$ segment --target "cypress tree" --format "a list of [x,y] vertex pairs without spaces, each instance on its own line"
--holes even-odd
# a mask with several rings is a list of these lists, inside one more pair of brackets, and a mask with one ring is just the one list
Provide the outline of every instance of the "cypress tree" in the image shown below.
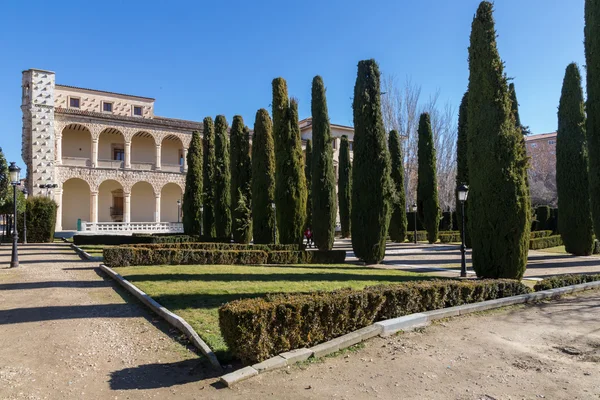
[[216,234],[215,223],[215,213],[214,209],[215,193],[215,188],[214,179],[216,166],[215,143],[215,134],[213,121],[211,117],[206,117],[203,122],[203,129],[204,133],[203,142],[203,187],[204,191],[203,200],[203,235],[210,238],[214,238]]
[[511,101],[511,107],[514,117],[515,122],[515,126],[520,130],[523,135],[527,135],[530,133],[528,127],[522,125],[519,114],[519,104],[517,98],[514,82],[509,84],[509,90]]
[[589,170],[590,194],[591,205],[594,228],[596,237],[600,239],[600,172],[600,127],[600,0],[585,0],[585,24],[584,31],[585,39],[584,41],[585,45],[587,89],[587,101],[586,105],[587,123],[586,122],[587,130],[586,134],[587,138],[589,157]]
[[392,211],[389,228],[389,233],[391,240],[401,243],[405,241],[407,228],[407,219],[405,193],[404,186],[404,171],[400,140],[396,130],[392,130],[389,134],[388,143],[388,147],[390,152],[391,164],[391,182],[393,189],[393,198]]
[[312,228],[312,161],[313,155],[312,142],[309,138],[306,143],[305,158],[305,177],[307,184],[307,207],[306,226]]
[[249,141],[249,130],[244,124],[242,116],[236,115],[233,119],[230,135],[231,150],[230,155],[231,197],[232,233],[235,242],[247,244],[252,238],[252,221],[250,215],[251,189],[251,165]]
[[252,177],[251,181],[252,185],[252,215],[253,221],[252,228],[254,244],[267,244],[273,242],[273,235],[275,224],[275,219],[272,208],[271,203],[274,199],[275,193],[275,160],[274,145],[271,120],[267,110],[261,109],[256,113],[252,143]]
[[[468,91],[463,95],[459,109],[457,136],[457,164],[456,187],[462,184],[469,185],[469,180],[468,161],[467,157],[468,151],[468,142],[467,138],[468,134],[467,120],[468,108]],[[463,228],[462,223],[462,207],[458,199],[458,195],[457,193],[456,202],[456,208],[459,231],[462,233]],[[465,244],[469,249],[471,246],[469,229],[466,229],[465,236]],[[468,202],[465,202],[465,224],[468,225]]]
[[2,148],[0,146],[0,209],[4,205],[10,192],[10,179],[8,167],[8,164],[4,155]]
[[504,66],[497,51],[492,4],[484,0],[480,5],[473,20],[469,51],[469,68],[470,66],[468,109],[468,163],[470,188],[469,201],[469,224],[473,253],[473,266],[479,278],[505,278],[520,279],[526,269],[531,215],[529,189],[527,183],[527,160],[522,132],[516,128]]
[[341,235],[344,239],[350,237],[351,196],[352,188],[352,166],[350,158],[349,143],[347,135],[343,135],[341,141],[339,159],[338,195],[339,209],[341,228]]
[[378,263],[384,258],[389,221],[391,193],[390,176],[391,168],[388,149],[386,143],[381,108],[380,75],[378,64],[373,59],[359,61],[356,84],[354,89],[353,108],[355,133],[354,138],[354,157],[352,175],[352,197],[351,220],[352,244],[356,257],[369,264]]
[[417,202],[418,216],[427,231],[427,236],[429,243],[435,243],[438,239],[441,211],[439,205],[437,182],[436,153],[433,141],[433,137],[429,113],[423,113],[420,117],[418,131],[418,171],[417,194]]
[[225,116],[219,114],[215,120],[215,158],[216,160],[214,178],[215,197],[214,206],[215,223],[216,237],[225,240],[229,240],[231,236],[231,228],[232,224],[231,215],[231,197],[230,170],[229,163],[230,159],[228,129],[228,125]]
[[275,196],[277,227],[279,241],[283,244],[300,244],[303,239],[303,231],[305,224],[307,195],[306,180],[304,174],[303,158],[298,120],[298,105],[295,99],[289,100],[287,92],[287,84],[283,78],[275,78],[273,82],[273,127],[276,157],[276,171],[275,175],[276,183]]
[[589,194],[587,147],[585,135],[585,116],[583,94],[581,83],[581,76],[577,65],[573,62],[566,69],[558,111],[558,127],[556,153],[557,161],[557,179],[558,204],[562,217],[559,221],[559,231],[562,237],[567,252],[578,256],[591,255],[593,248],[593,225],[591,217]]
[[320,76],[315,76],[312,83],[312,98],[311,103],[314,150],[312,168],[313,172],[312,189],[312,197],[313,207],[312,214],[314,218],[313,229],[314,241],[319,250],[332,250],[334,241],[337,210],[337,205],[335,187],[335,178],[333,160],[332,138],[329,120],[324,83]]
[[199,131],[194,131],[188,151],[187,156],[187,163],[188,169],[186,175],[186,179],[184,195],[182,207],[183,213],[183,221],[184,233],[188,235],[199,235],[201,231],[202,218],[202,214],[200,210],[202,206],[202,164],[203,160],[202,155],[202,143]]

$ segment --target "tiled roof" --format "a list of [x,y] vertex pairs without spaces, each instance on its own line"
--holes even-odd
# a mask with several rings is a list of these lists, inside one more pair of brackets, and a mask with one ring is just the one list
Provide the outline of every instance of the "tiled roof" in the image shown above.
[[62,114],[87,116],[102,119],[130,122],[145,125],[151,125],[163,127],[169,127],[190,130],[198,130],[202,131],[203,127],[202,123],[198,122],[166,118],[162,117],[150,118],[144,118],[129,116],[123,116],[111,114],[80,110],[74,109],[57,107],[59,108],[55,108],[55,113]]
[[[312,126],[312,117],[309,117],[299,121],[299,126],[301,130],[309,127]],[[343,125],[330,123],[330,126],[333,127],[349,130],[354,130],[353,126],[349,126]]]
[[553,132],[551,133],[539,134],[529,135],[525,137],[525,141],[528,141],[543,140],[556,138],[557,134],[557,132]]
[[61,87],[75,89],[83,90],[102,93],[117,95],[131,97],[154,101],[156,99],[147,97],[142,96],[132,95],[114,92],[100,90],[94,89],[85,88],[67,85],[57,84],[54,86]]

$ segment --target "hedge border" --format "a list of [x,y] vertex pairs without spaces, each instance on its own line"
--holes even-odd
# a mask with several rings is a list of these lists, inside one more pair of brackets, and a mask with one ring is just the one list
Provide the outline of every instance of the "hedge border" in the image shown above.
[[[222,376],[219,381],[229,387],[262,373],[282,368],[312,358],[319,358],[359,343],[375,336],[387,336],[399,331],[412,330],[427,325],[436,320],[520,304],[540,301],[546,299],[557,299],[567,294],[600,288],[600,281],[576,285],[509,297],[419,313],[378,322],[372,325],[310,348],[298,349],[283,353],[257,364],[252,365]],[[384,332],[386,326],[391,328]]]
[[538,250],[555,247],[563,245],[562,237],[559,235],[554,235],[550,236],[542,237],[530,239],[529,248],[531,250]]

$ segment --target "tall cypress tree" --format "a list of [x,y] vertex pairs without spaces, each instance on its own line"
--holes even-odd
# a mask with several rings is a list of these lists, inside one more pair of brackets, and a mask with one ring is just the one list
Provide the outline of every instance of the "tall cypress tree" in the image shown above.
[[[463,95],[459,109],[457,136],[457,163],[456,188],[462,184],[468,185],[469,181],[468,160],[467,156],[468,152],[468,128],[467,124],[468,104],[468,91]],[[457,192],[456,203],[456,207],[459,229],[461,233],[463,229],[462,220],[462,207],[458,199],[458,194]],[[465,229],[465,237],[466,245],[469,249],[471,246],[469,229]],[[468,224],[467,220],[468,212],[468,202],[465,202],[465,223]]]
[[264,109],[260,109],[256,113],[252,143],[252,202],[253,235],[254,243],[259,244],[267,244],[273,242],[273,236],[275,225],[275,219],[271,204],[275,197],[275,161],[274,144],[271,121],[268,111]]
[[519,114],[519,104],[517,98],[514,82],[509,84],[509,90],[511,101],[511,107],[514,117],[515,122],[515,126],[520,130],[523,135],[527,135],[530,133],[528,127],[522,125]]
[[584,30],[585,38],[586,73],[587,83],[587,101],[586,105],[587,121],[587,138],[589,153],[589,173],[590,189],[590,197],[595,234],[597,238],[600,238],[600,172],[600,127],[600,0],[585,0],[585,26]]
[[335,187],[335,176],[334,172],[332,138],[328,113],[324,83],[320,76],[314,76],[312,84],[312,98],[311,102],[312,120],[312,131],[314,146],[312,169],[313,170],[312,193],[313,208],[312,213],[314,219],[313,228],[314,243],[320,250],[332,250],[335,236],[335,228],[337,213],[337,205]]
[[351,220],[352,243],[355,254],[358,258],[369,264],[378,263],[384,258],[389,221],[391,196],[390,174],[391,168],[381,110],[380,73],[378,65],[375,60],[359,60],[357,78],[354,90],[353,107],[355,133],[354,138],[354,157],[352,175],[352,197]]
[[301,244],[306,217],[306,181],[303,169],[304,168],[299,125],[298,120],[298,107],[296,99],[289,100],[287,92],[287,84],[283,78],[275,78],[273,82],[273,129],[275,142],[276,162],[276,186],[275,193],[276,215],[279,241],[283,244]]
[[557,176],[558,205],[561,215],[559,222],[559,231],[562,237],[567,252],[576,255],[591,255],[593,248],[593,226],[590,206],[589,191],[587,147],[585,135],[585,116],[583,94],[581,83],[581,76],[577,65],[573,62],[566,69],[558,111],[558,128],[556,152],[557,162]]
[[238,243],[249,243],[252,238],[252,221],[250,215],[251,189],[251,163],[249,143],[249,130],[244,124],[243,118],[237,114],[233,119],[230,135],[231,152],[230,153],[231,198],[232,232],[234,240]]
[[184,233],[188,235],[199,235],[201,230],[202,216],[201,210],[202,204],[202,143],[199,131],[194,131],[191,140],[187,155],[187,163],[188,169],[186,175],[185,189],[182,207],[183,213],[183,221]]
[[389,228],[389,233],[391,240],[401,243],[406,240],[407,222],[406,203],[404,185],[404,173],[403,160],[398,132],[393,130],[389,133],[388,146],[390,152],[391,164],[391,182],[393,190],[393,198],[392,211]]
[[206,117],[203,122],[203,166],[202,170],[203,176],[203,189],[204,193],[203,198],[203,235],[207,237],[214,238],[216,234],[215,223],[215,213],[214,209],[215,193],[215,188],[214,179],[216,166],[215,143],[215,134],[213,121],[211,117]]
[[313,153],[312,146],[312,142],[309,138],[306,143],[305,158],[305,177],[307,184],[307,207],[306,226],[312,228],[312,163]]
[[418,131],[418,172],[417,195],[417,202],[418,216],[426,230],[429,243],[434,243],[438,240],[439,232],[439,225],[441,214],[439,203],[437,183],[436,152],[433,141],[433,137],[429,113],[423,113],[420,117]]
[[523,134],[516,128],[507,80],[503,70],[504,66],[497,49],[492,4],[484,0],[480,5],[473,20],[469,51],[469,63],[470,67],[468,109],[468,157],[470,192],[469,197],[469,224],[473,253],[473,267],[480,278],[505,278],[520,279],[526,269],[531,215],[529,189],[527,183],[527,162]]
[[4,155],[2,148],[0,148],[0,206],[1,208],[9,195],[10,191],[10,179],[8,167],[8,164]]
[[351,196],[352,190],[352,164],[350,158],[349,143],[347,135],[343,135],[341,141],[339,159],[338,196],[341,231],[341,235],[344,239],[350,237]]
[[215,197],[214,208],[215,219],[216,237],[224,240],[230,239],[232,222],[231,217],[231,199],[230,170],[229,163],[230,159],[229,150],[228,123],[224,115],[218,115],[215,120],[215,150],[216,166],[214,176]]

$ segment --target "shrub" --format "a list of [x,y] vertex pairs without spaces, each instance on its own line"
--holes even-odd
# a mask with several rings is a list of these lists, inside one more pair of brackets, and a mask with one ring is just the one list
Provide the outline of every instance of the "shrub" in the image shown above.
[[239,264],[248,265],[265,264],[267,261],[267,252],[259,250],[227,250],[161,249],[130,247],[112,247],[103,249],[103,255],[104,263],[110,267],[153,265],[192,265],[197,264],[226,265]]
[[352,164],[350,159],[349,144],[348,137],[344,134],[341,139],[339,159],[338,197],[341,232],[341,236],[344,238],[350,237],[351,226],[350,219],[351,210],[352,174]]
[[527,263],[528,244],[531,220],[529,187],[527,181],[527,158],[523,134],[515,125],[508,85],[503,63],[498,53],[492,3],[483,0],[479,6],[472,23],[469,52],[468,124],[469,208],[468,222],[473,252],[473,267],[479,278],[510,278],[519,279],[523,276]]
[[395,242],[404,242],[406,238],[407,224],[406,207],[406,203],[404,185],[404,172],[402,151],[398,133],[395,129],[389,132],[388,147],[390,152],[391,164],[391,180],[393,196],[391,218],[390,217],[389,232],[390,238]]
[[[456,187],[462,184],[469,185],[468,156],[468,128],[467,124],[468,116],[468,90],[463,96],[459,108],[457,134],[457,162]],[[454,215],[456,222],[453,226],[458,228],[462,232],[463,228],[462,223],[462,207],[458,198],[458,193],[456,193],[456,212]],[[471,243],[469,229],[466,229],[465,235],[466,239],[466,246],[470,249]],[[465,214],[465,225],[468,226],[468,202],[464,204]]]
[[440,233],[439,238],[440,242],[443,243],[461,242],[462,241],[461,234],[459,231],[455,232],[453,232],[447,231],[449,232],[444,232]]
[[202,221],[202,214],[200,210],[202,206],[202,143],[199,131],[194,131],[192,137],[189,149],[187,155],[187,163],[188,169],[186,175],[185,191],[183,198],[183,222],[184,232],[189,235],[200,234]]
[[547,237],[552,235],[553,231],[551,230],[542,230],[540,231],[532,231],[530,234],[530,239],[533,239]]
[[232,218],[231,217],[231,173],[229,164],[230,160],[229,141],[228,124],[224,115],[218,115],[215,120],[215,154],[214,187],[214,203],[215,229],[216,237],[231,237]]
[[[417,230],[417,241],[427,241],[427,232],[423,230],[419,230],[418,232]],[[414,230],[412,231],[408,231],[406,237],[407,235],[407,240],[410,242],[414,242]]]
[[437,242],[440,217],[440,211],[437,186],[436,156],[429,114],[424,112],[420,117],[418,132],[418,171],[417,194],[417,204],[418,216],[428,233],[428,242],[433,243]]
[[352,197],[351,220],[352,246],[357,258],[369,264],[378,263],[384,258],[389,223],[391,196],[390,174],[391,166],[381,110],[380,73],[378,64],[373,59],[359,61],[353,101],[354,137],[354,156],[352,172]]
[[455,221],[456,217],[454,212],[445,212],[441,213],[441,218],[439,222],[439,231],[442,232],[446,232],[455,230],[459,230],[459,226],[455,225]]
[[537,207],[535,213],[537,222],[536,227],[537,230],[547,230],[551,228],[551,211],[550,207],[546,205],[542,205]]
[[107,245],[114,246],[128,244],[151,243],[156,239],[152,236],[138,236],[116,235],[73,235],[73,243],[78,246],[85,245]]
[[234,116],[230,136],[230,142],[231,148],[229,164],[231,179],[231,205],[232,233],[234,241],[238,243],[249,243],[252,238],[252,220],[250,208],[251,206],[251,175],[252,171],[250,154],[249,135],[249,129],[244,124],[243,118],[238,115]]
[[263,245],[258,244],[256,245],[231,243],[191,242],[179,242],[177,243],[164,243],[142,244],[128,244],[123,246],[128,247],[144,248],[157,249],[185,249],[208,250],[251,250],[274,251],[304,251],[304,245],[284,245],[280,244],[274,245],[273,244]]
[[[411,232],[414,232],[415,226],[415,213],[411,211],[407,213],[407,234]],[[417,229],[418,231],[422,231],[425,229],[424,228],[419,218],[416,218]]]
[[531,289],[517,281],[500,280],[490,281],[449,281],[412,282],[403,284],[374,286],[359,290],[346,289],[329,292],[317,292],[305,294],[287,294],[271,295],[261,298],[238,300],[223,305],[219,310],[219,322],[223,336],[232,353],[246,363],[258,362],[285,351],[317,344],[367,326],[382,319],[393,318],[413,313],[521,294],[528,293]]
[[539,237],[541,238],[530,239],[529,249],[536,250],[548,248],[555,247],[563,245],[562,239],[560,235],[553,235],[555,236]]
[[334,250],[322,251],[270,251],[268,254],[268,259],[267,264],[341,264],[345,262],[346,252],[345,250]]
[[305,157],[305,177],[307,185],[307,204],[306,227],[313,227],[312,220],[312,163],[313,155],[312,144],[312,140],[308,139],[306,142]]
[[206,117],[203,121],[203,165],[202,169],[203,175],[203,211],[202,232],[205,236],[212,237],[216,237],[215,216],[215,182],[214,182],[216,166],[215,139],[215,129],[213,121],[211,117]]
[[588,275],[584,274],[578,275],[570,275],[563,275],[555,276],[541,280],[535,284],[534,289],[535,291],[539,291],[546,290],[568,286],[589,282],[600,281],[600,274]]
[[[55,201],[49,198],[41,196],[30,197],[26,200],[27,228],[27,239],[28,243],[50,243],[54,240],[54,235],[56,220],[57,205]],[[23,214],[18,212],[18,233],[22,241],[24,232],[23,227]]]

